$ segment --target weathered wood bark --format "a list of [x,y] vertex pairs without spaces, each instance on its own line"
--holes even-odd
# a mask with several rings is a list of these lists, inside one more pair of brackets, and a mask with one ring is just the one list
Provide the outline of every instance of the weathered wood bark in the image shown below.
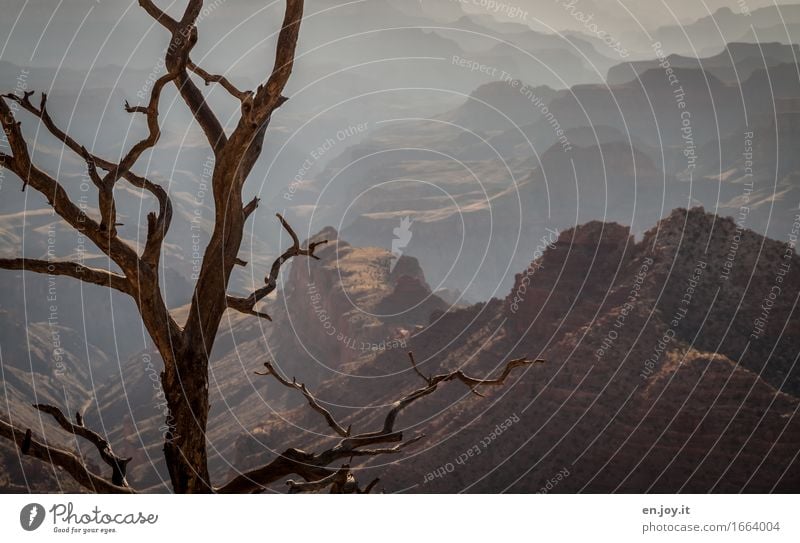
[[162,380],[169,412],[167,416],[168,430],[165,435],[164,454],[174,491],[178,493],[204,493],[213,491],[208,468],[206,440],[206,432],[209,408],[208,395],[208,358],[202,353],[197,353],[191,348],[183,348],[171,369],[165,373]]
[[[261,287],[244,297],[227,293],[233,266],[246,264],[238,256],[247,219],[258,206],[258,197],[244,205],[243,188],[260,154],[272,115],[287,99],[283,93],[292,71],[303,10],[303,0],[287,0],[273,66],[265,82],[253,91],[240,91],[226,76],[211,74],[191,61],[190,54],[198,39],[196,21],[202,10],[203,0],[189,0],[180,19],[171,17],[150,0],[138,0],[142,8],[169,32],[170,38],[164,61],[167,73],[156,80],[146,105],[124,106],[128,113],[144,116],[149,132],[116,162],[91,153],[58,126],[47,110],[47,97],[43,93],[37,107],[30,99],[34,92],[0,95],[0,117],[12,154],[0,153],[0,165],[20,177],[24,191],[29,187],[43,195],[60,218],[95,244],[119,273],[70,262],[52,262],[22,258],[0,259],[0,268],[68,276],[84,282],[112,288],[131,296],[165,366],[160,378],[168,409],[163,450],[173,489],[176,493],[233,492],[261,492],[265,486],[295,473],[313,484],[290,481],[291,491],[316,491],[326,487],[341,492],[361,492],[347,464],[335,470],[329,466],[340,459],[397,453],[420,437],[404,441],[402,433],[394,428],[399,412],[411,403],[432,393],[443,382],[458,380],[472,388],[503,383],[513,368],[529,364],[527,360],[510,361],[501,377],[491,380],[474,379],[460,372],[426,378],[426,386],[398,400],[387,415],[383,429],[354,435],[337,423],[304,386],[285,380],[267,363],[268,373],[304,393],[312,408],[323,415],[342,440],[326,451],[311,453],[292,448],[263,466],[214,488],[209,474],[206,438],[209,409],[209,359],[224,312],[229,309],[268,319],[255,305],[275,290],[281,267],[295,257],[313,257],[318,241],[304,248],[291,226],[278,214],[279,223],[292,238],[292,246],[275,259]],[[216,216],[212,233],[203,256],[186,323],[181,327],[170,313],[162,295],[158,272],[163,243],[172,221],[172,202],[162,186],[133,171],[140,157],[159,142],[159,102],[164,87],[173,84],[206,137],[216,160],[211,182]],[[26,432],[0,419],[0,436],[15,442],[22,452],[64,469],[84,487],[99,492],[132,492],[124,476],[129,459],[118,458],[104,437],[84,427],[80,415],[73,424],[54,406],[36,406],[54,417],[62,429],[93,442],[112,471],[110,480],[90,472],[79,455],[45,445]],[[7,103],[14,102],[26,113],[38,119],[51,135],[85,161],[88,175],[97,189],[99,218],[88,217],[70,198],[60,182],[34,164],[19,123]],[[147,215],[147,236],[141,253],[121,237],[116,220],[115,184],[122,180],[153,195],[159,208]],[[241,116],[232,132],[227,134],[192,78],[193,73],[207,84],[218,84],[240,103]],[[397,446],[369,449],[364,447],[395,442]]]

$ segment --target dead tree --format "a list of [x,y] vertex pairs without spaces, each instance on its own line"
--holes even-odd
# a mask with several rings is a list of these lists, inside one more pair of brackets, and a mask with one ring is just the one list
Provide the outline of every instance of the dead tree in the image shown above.
[[[0,116],[11,154],[0,153],[0,165],[21,178],[23,191],[29,188],[42,194],[59,217],[97,246],[119,272],[85,266],[76,262],[55,262],[25,258],[0,259],[0,268],[66,276],[128,294],[135,302],[145,327],[163,361],[161,383],[170,415],[163,451],[174,493],[263,491],[265,486],[296,474],[304,479],[300,482],[289,481],[290,491],[329,489],[336,491],[361,491],[347,465],[332,469],[331,464],[357,457],[397,453],[418,438],[408,440],[394,427],[398,414],[409,404],[433,392],[443,381],[460,380],[472,388],[502,383],[513,368],[529,363],[525,360],[512,361],[498,379],[485,381],[458,372],[426,378],[425,386],[398,400],[387,415],[382,429],[357,435],[339,425],[303,385],[282,378],[268,362],[267,373],[305,395],[311,407],[322,414],[341,440],[329,449],[315,454],[291,448],[264,466],[216,487],[211,481],[207,460],[206,431],[209,409],[209,358],[224,311],[231,309],[266,319],[270,317],[256,310],[257,303],[275,290],[281,267],[296,256],[315,257],[316,243],[303,248],[296,234],[279,214],[278,218],[292,239],[292,246],[276,259],[264,280],[266,285],[243,297],[228,294],[229,279],[235,266],[245,264],[238,256],[246,221],[260,201],[243,202],[243,187],[260,154],[272,114],[288,99],[282,94],[292,71],[304,0],[287,0],[271,74],[256,90],[241,91],[226,77],[209,73],[190,59],[198,37],[196,22],[203,6],[202,0],[189,0],[180,19],[171,17],[151,0],[139,0],[139,5],[171,35],[165,54],[166,73],[155,81],[147,103],[135,106],[125,103],[126,112],[144,117],[149,133],[115,162],[88,151],[55,123],[48,111],[45,93],[35,104],[32,92],[0,96]],[[164,240],[172,220],[172,201],[163,187],[134,169],[141,156],[156,145],[160,137],[159,100],[165,86],[173,85],[204,133],[215,158],[212,182],[215,218],[212,234],[204,253],[186,322],[182,325],[174,320],[161,293],[158,270]],[[78,454],[55,447],[0,419],[0,435],[18,444],[21,452],[62,468],[87,489],[100,492],[132,492],[125,475],[129,459],[117,457],[106,439],[86,427],[79,413],[73,423],[55,406],[35,405],[41,412],[51,415],[62,429],[91,442],[111,469],[109,478],[91,472]],[[55,138],[85,161],[89,177],[97,189],[99,216],[91,217],[72,201],[59,180],[34,164],[18,120],[8,105],[13,102],[40,122]],[[159,208],[147,215],[147,237],[141,252],[119,235],[114,192],[117,183],[128,183],[154,196]],[[193,77],[207,84],[220,84],[240,105],[241,115],[234,129],[227,134]],[[397,443],[390,447],[374,446]]]

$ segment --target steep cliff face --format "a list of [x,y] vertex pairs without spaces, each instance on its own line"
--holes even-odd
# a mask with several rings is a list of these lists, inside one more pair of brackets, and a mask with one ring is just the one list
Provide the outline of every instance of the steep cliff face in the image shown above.
[[521,273],[516,275],[514,286],[505,299],[503,313],[508,319],[509,327],[514,333],[523,334],[532,326],[531,334],[540,336],[556,328],[564,326],[564,321],[570,321],[573,327],[582,323],[586,317],[586,311],[592,311],[592,305],[602,299],[609,283],[630,260],[634,242],[628,227],[624,227],[614,223],[603,223],[594,221],[578,228],[562,232],[540,257],[535,260]]
[[293,345],[338,370],[361,358],[371,359],[376,352],[394,348],[402,348],[417,326],[427,325],[432,312],[448,308],[448,304],[433,294],[416,259],[405,255],[397,259],[387,250],[375,247],[355,247],[340,239],[335,229],[327,228],[312,239],[325,239],[329,242],[318,251],[319,261],[296,261],[286,281],[286,288],[276,302],[275,341]]
[[[330,228],[317,235],[329,240],[316,261],[294,261],[278,297],[265,302],[272,324],[236,313],[227,316],[213,353],[209,444],[215,481],[264,462],[289,445],[312,450],[331,443],[330,429],[296,394],[253,372],[269,357],[286,375],[307,383],[343,424],[358,430],[378,429],[390,404],[422,384],[408,364],[407,351],[412,350],[424,375],[461,369],[474,376],[494,375],[509,357],[527,356],[547,361],[515,374],[503,388],[481,390],[482,398],[453,382],[404,411],[398,423],[408,437],[424,432],[426,438],[400,457],[358,463],[359,478],[381,477],[385,491],[444,492],[555,492],[796,491],[800,486],[800,423],[795,415],[800,403],[800,372],[795,364],[799,351],[800,260],[794,251],[800,216],[780,240],[769,240],[700,209],[677,210],[636,241],[625,226],[595,221],[542,239],[531,264],[515,277],[514,288],[503,298],[456,309],[433,295],[416,260],[404,256],[393,264],[388,250],[350,246]],[[121,367],[119,380],[84,388],[85,372],[76,368],[74,391],[91,422],[105,423],[116,450],[133,457],[130,479],[153,490],[167,490],[159,451],[164,415],[155,383],[160,366],[155,356],[144,353]],[[27,378],[25,367],[6,379]],[[30,395],[20,387],[18,403]]]
[[[798,231],[777,242],[737,228],[734,222],[697,210],[676,210],[636,243],[625,227],[594,222],[563,233],[517,280],[508,297],[439,315],[436,324],[419,331],[408,343],[424,374],[459,368],[477,376],[494,372],[511,356],[542,357],[547,363],[529,368],[503,389],[482,391],[488,396],[480,399],[454,383],[403,413],[401,424],[409,436],[422,431],[428,437],[405,458],[388,465],[366,462],[362,477],[381,475],[387,491],[535,492],[544,489],[557,492],[796,491],[800,486],[800,469],[795,458],[800,446],[800,423],[794,415],[799,406],[796,358],[800,350],[796,304],[800,291],[800,261],[790,243]],[[351,374],[373,379],[335,378],[321,386],[320,392],[344,421],[370,429],[380,423],[381,409],[360,409],[384,405],[420,385],[403,352],[386,352],[352,367]],[[307,447],[319,446],[323,440],[311,432],[328,433],[313,414],[300,409],[286,415],[305,431]],[[264,441],[278,443],[287,436],[283,427],[269,426],[263,435]],[[243,465],[256,461],[243,456]]]
[[[303,399],[270,379],[252,374],[269,359],[288,377],[294,376],[313,387],[340,374],[346,375],[353,364],[374,359],[381,351],[404,350],[411,335],[429,322],[430,313],[448,308],[446,304],[432,293],[416,260],[403,256],[392,266],[393,256],[386,250],[368,247],[354,247],[339,238],[335,229],[327,228],[312,238],[329,240],[326,245],[317,250],[318,260],[297,258],[286,270],[278,295],[267,300],[261,309],[272,317],[272,323],[231,311],[225,316],[211,358],[211,408],[208,436],[212,473],[220,480],[230,475],[244,450],[254,455],[264,455],[263,426],[286,424],[281,414],[305,404]],[[162,366],[156,353],[145,352],[129,360],[120,370],[120,377],[97,390],[97,403],[104,420],[115,421],[110,430],[116,450],[134,459],[129,468],[130,479],[152,490],[168,490],[168,477],[164,469],[161,452],[165,416],[164,399],[157,382]],[[287,443],[294,444],[303,439],[302,435],[287,435]],[[179,323],[185,318],[185,307],[175,312]]]

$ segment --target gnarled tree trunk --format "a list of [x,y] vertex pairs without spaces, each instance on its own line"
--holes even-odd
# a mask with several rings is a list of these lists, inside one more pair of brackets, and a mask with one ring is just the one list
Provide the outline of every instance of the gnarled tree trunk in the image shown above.
[[[44,93],[38,106],[29,101],[34,92],[0,95],[0,120],[13,154],[0,153],[0,166],[14,172],[24,184],[42,194],[60,218],[95,244],[108,260],[109,266],[101,270],[77,263],[22,258],[0,259],[0,268],[66,276],[120,291],[133,297],[145,327],[165,363],[161,381],[167,404],[164,456],[175,493],[232,492],[262,492],[266,486],[295,473],[306,482],[288,481],[291,491],[317,491],[327,487],[344,492],[361,492],[347,464],[335,470],[329,466],[338,460],[397,453],[419,438],[404,440],[402,431],[394,429],[397,417],[405,407],[435,391],[440,384],[457,379],[471,388],[502,384],[513,368],[532,363],[524,359],[510,361],[499,378],[477,379],[458,372],[425,377],[410,356],[412,366],[425,385],[394,402],[380,430],[354,434],[334,419],[304,385],[280,376],[268,361],[266,374],[303,394],[312,408],[323,416],[339,441],[319,454],[290,448],[264,466],[238,476],[218,487],[213,487],[209,473],[206,438],[209,410],[209,357],[226,308],[262,318],[270,318],[256,309],[256,304],[275,290],[281,266],[296,256],[316,257],[313,252],[324,240],[302,248],[298,236],[280,214],[277,219],[292,239],[292,246],[275,259],[261,287],[243,297],[227,294],[233,267],[247,264],[238,258],[246,220],[258,208],[258,197],[243,205],[243,185],[259,157],[271,116],[286,100],[282,93],[292,71],[304,0],[286,0],[285,16],[278,37],[273,69],[265,83],[253,91],[240,91],[223,75],[209,74],[189,58],[198,37],[196,23],[204,1],[189,0],[180,20],[162,11],[152,0],[139,0],[139,4],[171,34],[165,58],[166,73],[155,81],[147,105],[124,106],[130,114],[144,114],[149,132],[116,163],[90,152],[60,128],[48,114]],[[203,258],[186,323],[181,327],[170,314],[161,292],[158,272],[163,243],[172,219],[172,204],[166,189],[132,170],[142,154],[157,145],[160,133],[158,105],[163,87],[173,84],[204,133],[216,160],[212,180],[215,211],[215,225]],[[57,407],[37,404],[36,408],[54,417],[63,430],[91,441],[112,471],[110,479],[91,472],[79,454],[56,448],[0,419],[0,435],[17,444],[22,453],[63,468],[86,489],[103,492],[132,492],[124,474],[131,459],[118,457],[104,437],[86,427],[80,413],[72,423]],[[90,217],[72,201],[60,181],[34,165],[23,133],[7,101],[13,102],[40,121],[55,138],[86,162],[87,173],[98,191],[99,220]],[[120,237],[117,221],[114,185],[122,180],[154,196],[159,209],[148,214],[146,240],[142,252]],[[241,116],[233,132],[227,134],[192,78],[192,73],[208,84],[218,84],[240,103]],[[373,448],[369,446],[397,442],[393,447]]]
[[164,437],[164,455],[174,492],[179,493],[207,493],[213,491],[208,466],[206,438],[209,408],[208,393],[208,357],[189,346],[178,352],[173,365],[174,370],[163,372],[162,383],[168,408],[166,430]]

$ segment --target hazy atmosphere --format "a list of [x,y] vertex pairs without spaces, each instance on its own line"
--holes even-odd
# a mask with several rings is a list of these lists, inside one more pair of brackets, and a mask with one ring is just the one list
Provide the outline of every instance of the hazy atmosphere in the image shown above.
[[795,493],[800,491],[800,259],[796,250],[800,222],[800,3],[759,0],[297,0],[266,2],[251,0],[3,0],[0,22],[0,91],[4,132],[0,153],[0,492],[55,492],[711,493]]

